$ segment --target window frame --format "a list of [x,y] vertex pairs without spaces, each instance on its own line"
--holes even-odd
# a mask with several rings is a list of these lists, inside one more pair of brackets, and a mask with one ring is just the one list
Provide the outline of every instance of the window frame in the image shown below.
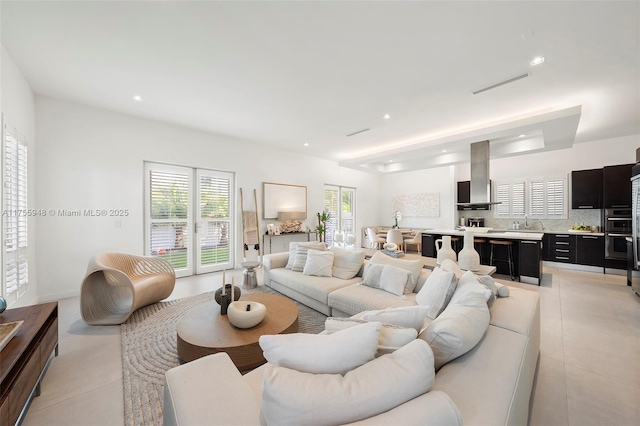
[[[568,180],[566,175],[555,175],[551,176],[496,181],[494,185],[494,200],[503,203],[497,205],[494,212],[494,219],[508,219],[521,218],[525,216],[535,219],[547,220],[552,219],[568,219]],[[523,209],[515,209],[514,205],[523,206]],[[535,190],[541,191],[541,195],[536,195]]]

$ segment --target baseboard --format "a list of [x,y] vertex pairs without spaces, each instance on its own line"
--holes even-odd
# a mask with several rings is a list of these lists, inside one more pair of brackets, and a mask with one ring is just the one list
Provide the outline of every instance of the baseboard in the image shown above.
[[61,293],[57,293],[46,295],[39,295],[38,300],[39,303],[44,303],[48,302],[57,301],[61,299],[76,297],[80,297],[80,290],[76,291],[66,292]]

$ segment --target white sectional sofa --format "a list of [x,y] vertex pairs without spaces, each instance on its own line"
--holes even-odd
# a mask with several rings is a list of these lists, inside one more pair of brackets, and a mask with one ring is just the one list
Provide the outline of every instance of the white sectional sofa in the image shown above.
[[[536,292],[510,287],[509,296],[495,299],[489,311],[488,327],[476,345],[469,351],[436,369],[432,390],[387,411],[359,421],[353,424],[496,425],[526,425],[529,417],[530,398],[535,377],[540,344],[540,315],[539,298]],[[242,377],[226,354],[215,354],[170,370],[166,373],[164,415],[165,425],[208,424],[230,424],[257,425],[265,422],[262,410],[263,379],[269,367],[267,363]],[[399,296],[377,289],[358,284],[363,279],[359,276],[349,280],[332,277],[314,277],[284,269],[289,253],[279,253],[264,257],[265,284],[286,295],[328,315],[349,316],[361,311],[404,306],[416,306],[416,296],[432,272],[425,269],[420,271],[418,283],[413,292]],[[457,307],[455,292],[451,302],[437,318],[445,317]],[[424,330],[417,338],[429,342]]]

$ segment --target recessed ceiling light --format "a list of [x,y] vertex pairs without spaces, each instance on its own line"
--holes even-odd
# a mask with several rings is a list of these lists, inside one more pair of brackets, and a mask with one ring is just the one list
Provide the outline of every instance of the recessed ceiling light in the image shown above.
[[394,161],[391,159],[387,161],[390,163],[391,163]]
[[383,117],[383,119],[387,120],[391,118],[390,114],[385,114]]
[[544,62],[545,61],[545,57],[543,56],[537,56],[539,57],[535,57],[530,63],[531,66],[535,66],[540,64]]
[[445,149],[444,149],[440,152],[445,153],[448,151]]
[[304,145],[305,147],[309,146],[309,143],[306,143],[305,141]]
[[521,134],[520,133],[519,138],[522,138],[526,136],[525,134]]
[[137,102],[142,102],[143,100],[144,99],[140,96],[138,95],[134,95],[136,96],[133,96],[133,100]]

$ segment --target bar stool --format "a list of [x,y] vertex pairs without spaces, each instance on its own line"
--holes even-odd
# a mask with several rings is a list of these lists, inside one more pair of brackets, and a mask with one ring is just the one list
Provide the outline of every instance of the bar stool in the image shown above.
[[485,264],[485,255],[484,253],[485,249],[486,239],[480,238],[474,238],[474,246],[480,257],[480,262],[481,264]]
[[[513,249],[512,248],[514,244],[513,241],[501,240],[489,240],[489,244],[491,245],[490,260],[490,265],[493,266],[495,261],[508,262],[510,275],[512,281],[515,279],[514,270]],[[494,259],[494,250],[496,246],[507,246],[508,259]]]
[[451,239],[452,247],[453,249],[456,253],[457,255],[461,249],[459,245],[461,238],[459,237],[452,236]]

